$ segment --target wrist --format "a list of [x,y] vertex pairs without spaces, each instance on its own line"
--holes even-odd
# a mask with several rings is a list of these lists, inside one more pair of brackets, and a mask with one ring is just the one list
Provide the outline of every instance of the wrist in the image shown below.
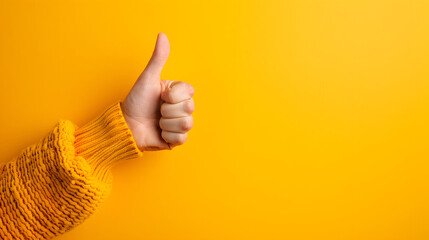
[[127,112],[125,104],[122,102],[120,102],[120,108],[126,124],[128,128],[132,134],[132,136],[138,148],[142,152],[146,150],[144,147],[144,134],[141,133],[145,131],[138,130],[141,128],[141,124],[137,121],[128,115]]

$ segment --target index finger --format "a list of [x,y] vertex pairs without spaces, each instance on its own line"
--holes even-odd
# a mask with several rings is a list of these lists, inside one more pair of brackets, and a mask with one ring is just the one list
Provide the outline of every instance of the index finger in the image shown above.
[[161,97],[162,100],[168,103],[178,103],[186,100],[191,99],[195,92],[193,87],[191,84],[181,81],[174,81],[170,86],[170,88],[166,89],[163,93]]

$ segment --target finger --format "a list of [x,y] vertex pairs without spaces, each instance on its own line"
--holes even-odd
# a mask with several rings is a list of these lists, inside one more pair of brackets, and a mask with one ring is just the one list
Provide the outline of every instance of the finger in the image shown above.
[[166,142],[171,144],[178,145],[184,144],[187,139],[187,133],[178,133],[166,131],[162,131],[161,135]]
[[183,133],[187,132],[192,129],[193,125],[193,120],[192,116],[187,116],[189,117],[175,118],[165,118],[161,117],[159,124],[161,129],[166,131],[179,133]]
[[193,112],[195,108],[194,101],[192,98],[175,104],[165,103],[162,104],[160,109],[161,115],[165,118],[177,118],[190,116]]
[[165,92],[167,89],[171,88],[174,83],[175,85],[177,81],[169,80],[161,80],[161,92]]
[[167,37],[164,33],[159,33],[157,37],[156,45],[151,58],[148,63],[143,73],[146,74],[159,77],[164,66],[168,58],[170,50],[170,46],[169,41]]
[[170,88],[168,88],[162,93],[161,98],[163,100],[168,103],[178,103],[186,100],[191,98],[194,94],[194,89],[192,85],[188,83],[181,81],[176,81],[170,85]]

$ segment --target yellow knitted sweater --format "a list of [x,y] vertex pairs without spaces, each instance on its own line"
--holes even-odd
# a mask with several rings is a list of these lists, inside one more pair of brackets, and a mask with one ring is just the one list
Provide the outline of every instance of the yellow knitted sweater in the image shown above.
[[140,157],[143,153],[138,149],[131,132],[126,123],[121,108],[121,102],[117,102],[109,107],[99,116],[80,128],[68,120],[60,120],[55,126],[51,132],[37,143],[26,148],[15,158],[0,168],[0,239],[50,239],[63,233],[77,226],[94,213],[110,192],[112,185],[112,177],[111,168],[120,161]]

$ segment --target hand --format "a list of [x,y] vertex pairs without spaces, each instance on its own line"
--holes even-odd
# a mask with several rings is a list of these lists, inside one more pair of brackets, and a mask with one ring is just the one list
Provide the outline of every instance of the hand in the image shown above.
[[121,104],[121,107],[126,121],[140,150],[145,151],[172,149],[176,146],[184,143],[187,139],[187,132],[192,128],[193,124],[192,112],[194,111],[194,102],[192,98],[194,91],[192,85],[182,81],[161,80],[160,75],[163,67],[168,59],[170,48],[169,42],[167,36],[159,32],[154,52],[146,67],[133,86],[126,98]]

